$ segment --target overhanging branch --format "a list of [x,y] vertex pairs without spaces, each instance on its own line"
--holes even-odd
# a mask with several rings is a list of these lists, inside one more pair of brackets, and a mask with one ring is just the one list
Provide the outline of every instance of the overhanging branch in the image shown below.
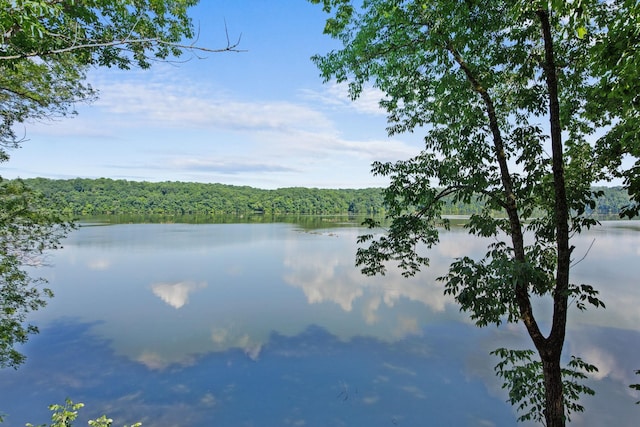
[[11,55],[0,55],[0,60],[12,60],[47,56],[61,54],[83,49],[89,49],[122,46],[130,44],[140,44],[149,43],[181,49],[189,51],[194,51],[214,53],[231,52],[243,52],[247,50],[238,49],[241,39],[241,35],[236,42],[231,42],[227,39],[227,46],[222,48],[214,49],[197,46],[193,44],[188,45],[179,43],[175,43],[156,38],[132,39],[126,39],[101,42],[95,42],[73,45],[63,48],[39,51],[34,51]]

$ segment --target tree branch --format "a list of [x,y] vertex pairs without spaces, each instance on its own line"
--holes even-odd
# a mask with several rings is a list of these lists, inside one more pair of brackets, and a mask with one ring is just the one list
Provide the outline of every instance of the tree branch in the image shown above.
[[[464,73],[473,89],[481,98],[485,106],[490,128],[493,136],[493,141],[496,159],[500,168],[501,178],[505,196],[505,209],[509,219],[515,262],[525,263],[526,259],[522,227],[517,209],[516,197],[513,191],[513,186],[505,153],[503,141],[493,101],[490,94],[477,78],[473,71],[457,49],[452,45],[451,40],[446,40],[444,47],[453,57]],[[546,340],[539,327],[533,313],[528,288],[528,283],[519,280],[516,284],[516,301],[519,309],[520,315],[535,346],[539,350],[545,347]]]
[[0,56],[0,60],[8,60],[23,59],[33,57],[38,57],[61,54],[77,50],[86,49],[120,46],[128,44],[133,44],[152,43],[158,45],[162,45],[190,51],[197,51],[213,53],[230,52],[244,52],[247,50],[238,49],[240,42],[240,36],[237,41],[233,43],[228,42],[227,46],[223,48],[213,49],[192,45],[188,45],[177,43],[169,42],[156,38],[138,39],[129,40],[125,39],[106,42],[99,42],[74,45],[64,48],[41,51],[34,51],[26,53],[12,55]]

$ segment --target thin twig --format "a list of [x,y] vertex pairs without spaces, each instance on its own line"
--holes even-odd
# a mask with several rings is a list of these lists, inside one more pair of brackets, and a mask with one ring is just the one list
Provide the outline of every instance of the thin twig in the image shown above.
[[582,258],[569,266],[572,268],[579,263],[585,259],[590,251],[595,242],[595,238],[594,238],[589,247]]
[[43,51],[34,51],[27,53],[3,56],[0,56],[0,60],[11,60],[60,54],[82,49],[84,49],[119,46],[129,44],[133,44],[152,43],[158,45],[168,46],[189,51],[197,51],[214,53],[229,52],[246,52],[246,50],[238,49],[241,39],[241,35],[236,42],[232,44],[228,39],[227,46],[223,48],[213,49],[192,45],[187,45],[179,43],[168,42],[157,38],[133,39],[129,39],[125,38],[121,40],[115,40],[107,42],[100,42],[80,44],[58,49],[47,50]]

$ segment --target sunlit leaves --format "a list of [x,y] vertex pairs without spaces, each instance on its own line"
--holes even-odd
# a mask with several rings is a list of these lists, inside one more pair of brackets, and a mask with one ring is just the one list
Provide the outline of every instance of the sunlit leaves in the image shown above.
[[4,30],[0,59],[34,57],[43,57],[62,51],[72,51],[81,58],[81,62],[126,68],[133,62],[142,67],[149,67],[151,57],[164,58],[171,54],[179,54],[181,50],[169,45],[193,36],[191,23],[185,11],[198,2],[193,0],[161,0],[128,1],[97,0],[92,2],[46,1],[18,1],[5,6],[0,14],[0,24]]
[[[64,404],[53,404],[49,406],[49,410],[52,411],[51,420],[51,424],[42,424],[35,426],[30,423],[25,424],[28,427],[72,427],[78,416],[79,410],[86,406],[82,403],[75,403],[71,400],[67,398]],[[105,415],[103,415],[96,419],[88,421],[88,425],[92,427],[111,427],[113,420]],[[142,423],[138,422],[129,427],[138,427],[142,426]]]

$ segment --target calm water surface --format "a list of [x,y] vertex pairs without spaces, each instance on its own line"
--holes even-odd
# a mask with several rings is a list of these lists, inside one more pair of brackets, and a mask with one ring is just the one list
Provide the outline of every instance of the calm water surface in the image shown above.
[[[56,296],[46,308],[30,317],[42,329],[23,349],[29,360],[16,371],[0,370],[0,411],[6,414],[4,426],[44,423],[49,419],[48,405],[68,398],[86,403],[79,425],[106,412],[119,426],[139,421],[150,426],[512,426],[516,417],[492,371],[496,361],[488,352],[500,346],[526,347],[521,326],[475,328],[435,281],[455,256],[483,253],[487,242],[469,237],[460,228],[441,234],[442,243],[431,251],[432,268],[408,280],[393,270],[384,278],[363,277],[353,265],[358,227],[306,229],[290,224],[129,224],[81,227],[66,240],[65,248],[51,255],[51,268],[39,270],[50,282]],[[640,368],[640,229],[632,222],[612,222],[575,239],[573,282],[598,285],[607,310],[572,311],[566,354],[578,354],[601,369],[588,382],[598,393],[583,400],[588,412],[573,417],[576,426],[638,426],[640,407],[633,402],[640,399],[627,385],[640,381],[633,371]],[[544,315],[549,309],[540,303],[535,308]]]

